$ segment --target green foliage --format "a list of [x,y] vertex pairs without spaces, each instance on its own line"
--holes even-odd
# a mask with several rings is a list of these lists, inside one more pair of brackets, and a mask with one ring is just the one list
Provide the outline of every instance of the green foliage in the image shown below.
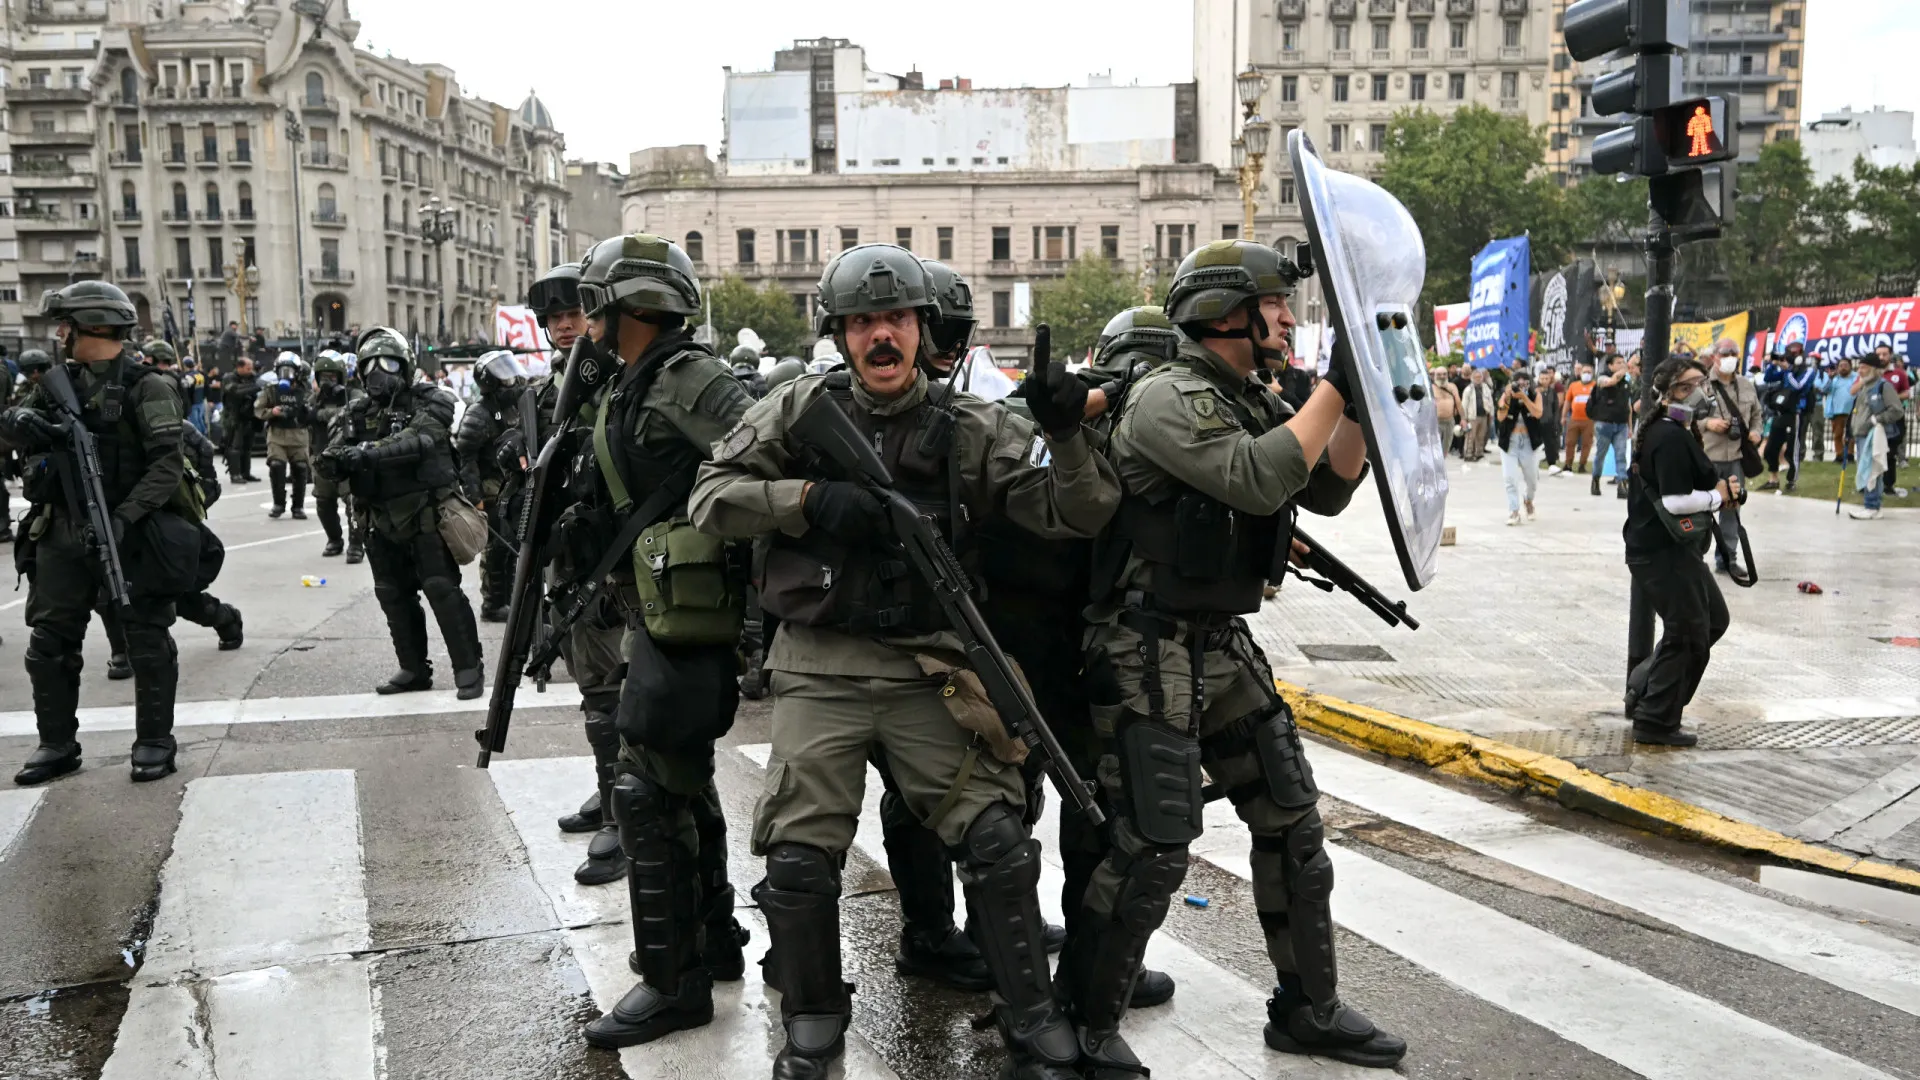
[[1546,142],[1522,117],[1505,116],[1476,104],[1444,116],[1422,109],[1398,112],[1390,125],[1381,184],[1405,205],[1422,230],[1428,258],[1424,300],[1435,305],[1460,301],[1469,295],[1472,257],[1492,239],[1528,234],[1535,267],[1558,266],[1569,260],[1588,217],[1542,170]]
[[1059,280],[1033,288],[1032,323],[1050,325],[1054,358],[1076,362],[1094,347],[1105,324],[1121,311],[1143,303],[1143,289],[1138,279],[1107,260],[1088,253],[1071,264]]
[[[805,356],[814,336],[808,322],[796,309],[793,297],[772,282],[758,289],[741,277],[728,275],[707,288],[716,335],[714,348],[724,358],[737,343],[736,333],[743,327],[750,327],[765,341],[768,354],[778,356]],[[701,316],[689,318],[689,325],[698,326],[704,321]]]

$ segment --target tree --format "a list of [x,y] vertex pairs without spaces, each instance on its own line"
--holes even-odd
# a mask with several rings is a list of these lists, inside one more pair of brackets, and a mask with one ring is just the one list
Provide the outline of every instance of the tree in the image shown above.
[[1863,157],[1856,160],[1853,170],[1853,221],[1857,226],[1852,247],[1861,273],[1877,280],[1913,274],[1920,265],[1920,165],[1876,167]]
[[[1716,246],[1736,304],[1788,294],[1802,285],[1808,272],[1808,230],[1804,219],[1814,188],[1811,170],[1797,141],[1789,140],[1763,144],[1755,163],[1741,168],[1737,179],[1740,196],[1734,219]],[[1838,218],[1844,228],[1845,210]]]
[[1572,203],[1542,170],[1546,140],[1521,117],[1506,116],[1474,104],[1444,117],[1424,109],[1398,112],[1391,123],[1380,184],[1404,204],[1421,229],[1426,246],[1427,270],[1423,300],[1435,305],[1460,301],[1469,295],[1472,257],[1492,239],[1530,235],[1534,266],[1558,266],[1568,258],[1582,233],[1582,219]]
[[[750,327],[764,340],[768,354],[779,356],[804,356],[814,336],[806,319],[797,311],[793,296],[772,283],[758,289],[741,277],[729,275],[708,287],[707,294],[716,333],[714,349],[724,357],[735,347],[738,330]],[[701,315],[689,319],[689,325],[698,326],[703,320]]]
[[1045,323],[1050,325],[1054,357],[1066,361],[1080,361],[1095,344],[1106,325],[1118,312],[1143,303],[1143,290],[1137,279],[1121,270],[1116,263],[1090,253],[1073,262],[1058,281],[1034,288],[1031,320],[1036,324]]

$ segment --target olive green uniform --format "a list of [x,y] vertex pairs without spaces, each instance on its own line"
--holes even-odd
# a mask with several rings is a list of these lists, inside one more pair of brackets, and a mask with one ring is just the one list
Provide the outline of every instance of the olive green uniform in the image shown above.
[[299,389],[283,392],[276,383],[264,381],[254,401],[254,415],[265,424],[269,478],[276,518],[286,505],[287,487],[290,479],[294,517],[303,518],[306,489],[312,475],[311,447],[313,402],[311,396]]

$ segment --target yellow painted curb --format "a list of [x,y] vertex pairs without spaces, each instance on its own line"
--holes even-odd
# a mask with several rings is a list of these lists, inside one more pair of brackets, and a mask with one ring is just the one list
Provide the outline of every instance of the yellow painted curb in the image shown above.
[[1421,763],[1443,772],[1556,799],[1562,805],[1650,831],[1700,841],[1878,885],[1920,893],[1920,872],[1867,860],[1818,846],[1652,791],[1621,784],[1565,760],[1473,734],[1420,721],[1309,691],[1302,687],[1275,680],[1303,729],[1370,751]]

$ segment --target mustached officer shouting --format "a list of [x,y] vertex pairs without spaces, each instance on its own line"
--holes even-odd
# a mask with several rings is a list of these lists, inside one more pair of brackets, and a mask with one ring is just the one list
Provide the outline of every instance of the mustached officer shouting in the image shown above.
[[730,730],[738,701],[738,642],[743,618],[747,555],[742,546],[694,531],[685,503],[698,467],[745,413],[751,400],[725,363],[692,339],[684,320],[701,309],[693,264],[680,247],[658,236],[637,233],[606,239],[590,249],[580,276],[579,297],[598,356],[619,366],[596,392],[590,442],[576,472],[592,477],[592,491],[572,533],[594,534],[593,550],[620,552],[610,583],[628,630],[627,671],[615,716],[620,747],[616,778],[607,793],[627,860],[638,982],[611,1010],[588,1025],[584,1036],[594,1047],[615,1048],[643,1043],[712,1020],[712,982],[741,979],[745,933],[733,918],[734,892],[727,878],[725,825],[714,784],[714,740]]
[[1037,895],[1039,850],[1022,818],[1028,801],[1018,752],[1004,741],[982,753],[941,692],[965,661],[934,595],[891,549],[892,528],[877,498],[816,455],[790,430],[807,406],[824,397],[870,439],[903,495],[921,505],[953,547],[966,549],[965,531],[999,513],[1043,536],[1091,536],[1106,523],[1119,493],[1111,470],[1079,434],[1085,388],[1058,368],[1028,381],[1037,426],[1003,408],[963,396],[952,401],[952,427],[930,415],[926,330],[940,317],[925,269],[912,253],[891,245],[864,245],[843,252],[828,265],[819,285],[819,332],[832,336],[850,368],[786,383],[754,406],[703,470],[691,504],[698,527],[725,536],[770,535],[761,593],[766,611],[782,620],[766,661],[774,697],[771,762],[756,816],[753,851],[767,859],[766,879],[753,891],[773,935],[768,981],[780,988],[787,1040],[772,1069],[781,1080],[824,1077],[843,1050],[851,1004],[840,964],[841,867],[859,818],[869,746],[880,743],[909,811],[937,832],[959,864],[963,890],[994,984],[997,1019],[1017,1078],[1036,1080],[1077,1077],[1078,1047],[1053,998]]
[[[76,421],[58,408],[44,383],[38,383],[20,405],[0,415],[0,437],[31,454],[43,454],[23,485],[32,506],[16,541],[27,549],[15,555],[28,569],[26,670],[31,684],[40,744],[14,779],[19,784],[38,784],[80,767],[77,714],[84,637],[95,603],[104,596],[106,576],[81,500],[94,497],[71,479],[80,475],[63,426]],[[43,313],[55,322],[65,368],[81,407],[79,421],[93,434],[113,540],[123,557],[131,554],[128,537],[149,515],[183,507],[182,410],[177,380],[133,359],[126,338],[136,323],[135,307],[124,292],[110,283],[85,280],[48,295]],[[178,673],[176,646],[168,630],[175,618],[174,597],[145,595],[129,581],[132,600],[121,612],[135,687],[135,735],[130,770],[135,781],[153,781],[174,772],[173,710]]]
[[459,566],[439,530],[439,505],[456,492],[458,484],[452,441],[455,401],[452,392],[418,381],[411,349],[398,331],[379,326],[363,334],[356,348],[367,397],[351,402],[321,463],[333,478],[351,483],[355,515],[368,517],[367,551],[373,568],[376,596],[385,614],[399,661],[399,670],[375,691],[386,694],[429,690],[433,684],[425,620],[419,597],[424,592],[444,636],[460,699],[478,698],[483,689],[482,654],[473,611],[460,585]]
[[1251,829],[1254,897],[1277,983],[1264,1036],[1271,1048],[1384,1068],[1400,1060],[1406,1046],[1337,998],[1330,896],[1333,881],[1312,779],[1293,720],[1242,617],[1260,607],[1265,582],[1279,574],[1275,553],[1290,551],[1291,504],[1328,515],[1343,509],[1366,472],[1364,432],[1347,419],[1339,365],[1292,418],[1256,373],[1286,363],[1293,318],[1285,301],[1301,275],[1295,265],[1264,245],[1234,239],[1205,245],[1183,259],[1170,288],[1165,315],[1188,335],[1174,359],[1138,379],[1115,422],[1108,451],[1127,493],[1096,561],[1086,673],[1095,725],[1105,744],[1099,772],[1112,808],[1107,857],[1094,871],[1060,966],[1073,1016],[1093,1057],[1125,1070],[1135,1059],[1117,1032],[1149,933],[1159,925],[1187,870],[1188,845],[1202,833],[1202,765]]

